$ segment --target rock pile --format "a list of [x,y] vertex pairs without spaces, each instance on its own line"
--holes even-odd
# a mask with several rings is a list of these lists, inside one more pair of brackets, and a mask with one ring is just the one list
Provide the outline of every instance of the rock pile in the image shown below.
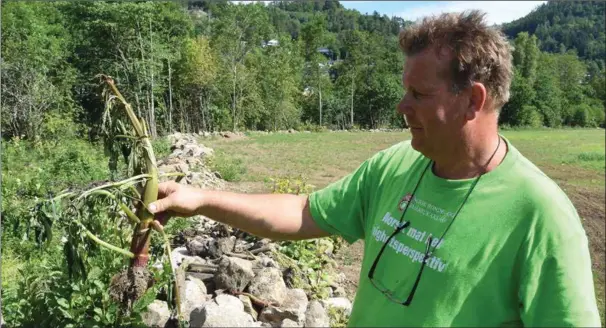
[[[349,311],[352,305],[347,298],[339,297],[312,301],[303,289],[293,288],[289,281],[292,268],[281,268],[276,253],[277,245],[266,239],[261,239],[199,215],[194,227],[180,232],[171,242],[173,250],[171,256],[181,288],[181,306],[182,314],[191,327],[328,327],[330,323],[327,311],[329,307],[342,307]],[[173,146],[171,155],[158,166],[162,172],[180,171],[187,174],[184,180],[188,183],[221,189],[222,180],[204,166],[204,159],[212,154],[212,149],[197,144],[195,136],[179,134],[170,136]],[[171,312],[164,298],[152,302],[142,316],[147,327],[175,327],[175,315]],[[330,293],[335,296],[343,296],[338,292],[344,290],[335,284]]]
[[[171,146],[172,153],[166,158],[157,162],[159,173],[165,173],[180,172],[185,174],[185,178],[180,182],[183,183],[193,185],[204,188],[215,189],[222,189],[225,183],[217,172],[212,172],[206,165],[208,159],[213,156],[213,149],[204,146],[198,143],[195,135],[176,133],[168,136]],[[162,180],[175,179],[166,177]]]

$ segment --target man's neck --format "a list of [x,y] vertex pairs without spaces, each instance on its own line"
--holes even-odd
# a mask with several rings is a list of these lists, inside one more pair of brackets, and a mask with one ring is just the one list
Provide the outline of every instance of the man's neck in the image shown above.
[[497,131],[493,131],[484,135],[476,135],[472,138],[468,138],[457,147],[453,147],[451,152],[443,158],[436,159],[433,169],[434,174],[445,179],[469,179],[491,171],[497,167],[503,160],[507,152],[507,147],[505,141],[500,138]]

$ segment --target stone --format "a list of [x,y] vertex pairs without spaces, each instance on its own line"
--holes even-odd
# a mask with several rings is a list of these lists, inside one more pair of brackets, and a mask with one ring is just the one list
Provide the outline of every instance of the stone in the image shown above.
[[172,261],[174,266],[176,267],[180,266],[183,262],[183,261],[187,259],[189,261],[196,263],[200,263],[201,259],[196,256],[191,256],[188,251],[186,247],[178,247],[174,249],[173,248],[171,255]]
[[254,273],[252,269],[252,262],[243,259],[223,256],[219,262],[217,272],[215,275],[215,281],[216,289],[223,289],[235,292],[242,292],[244,289],[251,281],[254,277]]
[[200,236],[196,236],[190,240],[186,243],[186,247],[191,254],[205,258],[207,257],[214,258],[219,258],[222,254],[218,247],[217,242],[214,238]]
[[337,287],[333,289],[333,293],[332,294],[336,297],[343,297],[343,298],[347,297],[347,295],[344,288],[340,286],[337,286]]
[[218,254],[217,254],[219,257],[227,253],[229,253],[233,252],[234,248],[235,248],[236,238],[235,236],[232,236],[228,237],[218,238],[217,243]]
[[258,317],[258,313],[253,306],[250,297],[249,297],[245,295],[238,295],[238,297],[243,304],[244,308],[244,311],[252,316],[255,321]]
[[185,320],[189,320],[192,312],[197,308],[204,307],[210,298],[210,295],[207,295],[206,285],[200,280],[196,278],[189,276],[185,281],[182,289],[181,300],[181,311],[183,316]]
[[276,268],[263,268],[262,270],[258,271],[256,275],[250,283],[248,290],[251,294],[263,300],[280,304],[285,300],[288,291],[283,279],[281,271]]
[[282,305],[278,307],[272,306],[265,307],[259,315],[259,321],[267,322],[275,326],[279,326],[284,319],[289,319],[295,322],[300,328],[305,322],[305,315],[308,304],[308,300],[305,292],[301,289],[291,289],[287,291],[287,295]]
[[190,323],[190,327],[249,327],[254,326],[254,321],[251,315],[244,312],[244,307],[241,301],[232,295],[222,294],[217,296],[214,300],[210,302],[203,307],[195,309],[192,313],[189,321]]
[[165,326],[169,319],[171,314],[167,304],[165,301],[158,300],[154,300],[151,304],[148,305],[146,311],[143,313],[141,315],[143,323],[148,327],[155,328],[159,327],[162,328]]
[[286,318],[281,322],[280,327],[303,327],[303,325],[296,322],[290,319]]
[[319,301],[313,299],[309,304],[305,314],[305,327],[330,327],[330,320],[326,310]]
[[351,301],[348,299],[344,297],[333,297],[322,301],[324,307],[328,309],[333,307],[335,308],[339,308],[344,310],[345,314],[349,316],[351,314],[352,306]]

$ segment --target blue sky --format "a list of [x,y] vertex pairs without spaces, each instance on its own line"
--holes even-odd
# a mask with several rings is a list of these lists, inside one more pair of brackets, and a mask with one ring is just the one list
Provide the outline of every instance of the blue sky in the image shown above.
[[345,8],[358,10],[362,13],[372,14],[375,10],[382,15],[394,16],[398,16],[408,20],[414,21],[424,16],[436,14],[446,11],[460,11],[468,9],[479,9],[487,13],[486,17],[489,24],[499,24],[512,21],[528,14],[535,8],[546,1],[339,1]]

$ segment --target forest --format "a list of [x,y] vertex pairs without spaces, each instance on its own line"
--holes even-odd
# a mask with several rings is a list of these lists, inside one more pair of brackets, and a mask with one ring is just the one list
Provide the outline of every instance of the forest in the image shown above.
[[[2,134],[4,138],[59,138],[70,134],[96,141],[102,121],[103,104],[98,74],[111,75],[139,115],[145,118],[153,136],[179,131],[184,132],[301,129],[334,129],[403,127],[405,123],[395,113],[395,105],[402,94],[400,79],[404,58],[398,47],[398,31],[412,22],[375,13],[368,15],[344,8],[339,1],[324,1],[235,4],[225,1],[163,2],[36,2],[2,1]],[[501,121],[502,126],[604,126],[604,2],[556,2],[543,5],[519,20],[501,26],[515,47],[514,62],[516,68],[511,100],[503,109]]]

